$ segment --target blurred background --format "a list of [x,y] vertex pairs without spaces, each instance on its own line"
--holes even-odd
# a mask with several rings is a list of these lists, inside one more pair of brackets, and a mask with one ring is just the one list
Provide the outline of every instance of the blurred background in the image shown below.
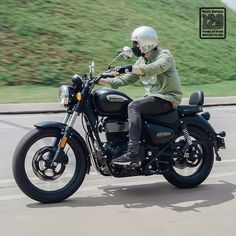
[[[206,96],[215,96],[236,95],[236,72],[235,68],[236,56],[236,13],[219,0],[118,0],[36,0],[1,0],[0,9],[0,103],[39,102],[49,102],[56,101],[58,86],[64,83],[69,84],[71,76],[76,73],[81,74],[88,73],[88,63],[95,60],[95,74],[105,70],[108,64],[117,54],[124,45],[131,46],[130,35],[135,28],[142,25],[152,26],[158,33],[160,41],[160,47],[169,49],[174,56],[181,79],[185,96],[189,95],[193,90],[203,89]],[[199,7],[227,7],[227,39],[199,39]],[[142,96],[143,92],[142,86],[139,82],[131,86],[121,89],[133,98]],[[123,59],[119,59],[115,65],[131,64]]]

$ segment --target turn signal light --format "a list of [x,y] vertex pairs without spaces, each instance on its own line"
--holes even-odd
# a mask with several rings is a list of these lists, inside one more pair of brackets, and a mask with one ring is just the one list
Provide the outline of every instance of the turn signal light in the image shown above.
[[221,131],[218,135],[221,137],[225,137],[226,135],[225,131]]
[[76,97],[78,101],[82,100],[82,96],[80,92],[76,94]]

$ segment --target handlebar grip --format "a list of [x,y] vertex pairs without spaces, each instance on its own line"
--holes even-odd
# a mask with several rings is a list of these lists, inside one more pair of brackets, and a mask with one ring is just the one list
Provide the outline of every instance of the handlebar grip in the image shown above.
[[104,73],[100,74],[95,80],[96,85],[97,84],[101,78],[114,78],[115,76],[111,73]]
[[131,72],[133,67],[130,63],[129,65],[127,65],[121,66],[116,68],[116,70],[119,74],[123,74]]
[[116,76],[111,73],[104,73],[100,75],[100,78],[113,78]]

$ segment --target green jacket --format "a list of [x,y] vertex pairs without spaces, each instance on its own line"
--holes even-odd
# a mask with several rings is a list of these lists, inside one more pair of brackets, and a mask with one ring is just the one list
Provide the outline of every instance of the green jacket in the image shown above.
[[144,57],[139,57],[135,64],[141,69],[144,75],[140,76],[133,74],[129,73],[124,75],[113,78],[109,78],[110,83],[112,88],[117,88],[121,86],[125,86],[129,84],[133,83],[140,79],[143,84],[145,88],[145,96],[155,96],[171,102],[175,109],[181,103],[182,95],[180,79],[176,68],[174,59],[169,50],[165,49],[158,48],[151,56],[147,61]]

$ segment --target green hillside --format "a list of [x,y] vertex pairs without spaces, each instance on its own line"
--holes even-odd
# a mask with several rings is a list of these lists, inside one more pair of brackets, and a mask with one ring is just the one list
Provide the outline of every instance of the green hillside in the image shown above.
[[[236,14],[227,9],[227,38],[223,40],[204,40],[199,38],[199,7],[212,6],[225,6],[218,0],[195,0],[103,0],[1,0],[0,9],[0,85],[19,84],[25,84],[30,83],[34,84],[57,85],[66,81],[75,73],[82,74],[88,72],[88,62],[94,60],[96,64],[96,72],[102,71],[117,52],[117,50],[125,45],[130,45],[130,34],[135,27],[142,25],[149,25],[154,27],[159,33],[161,47],[170,49],[176,60],[183,85],[193,84],[212,83],[228,80],[236,80],[236,72],[235,68],[236,56]],[[127,63],[120,59],[119,64]]]

